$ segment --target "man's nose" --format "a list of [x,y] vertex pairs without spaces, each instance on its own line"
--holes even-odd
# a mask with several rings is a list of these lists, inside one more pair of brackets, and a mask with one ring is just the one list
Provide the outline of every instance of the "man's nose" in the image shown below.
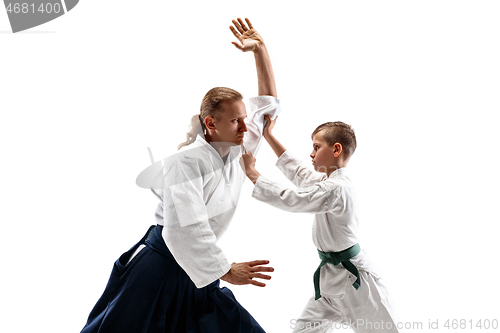
[[240,131],[245,132],[247,132],[247,127],[245,122],[243,120],[242,125],[240,129]]

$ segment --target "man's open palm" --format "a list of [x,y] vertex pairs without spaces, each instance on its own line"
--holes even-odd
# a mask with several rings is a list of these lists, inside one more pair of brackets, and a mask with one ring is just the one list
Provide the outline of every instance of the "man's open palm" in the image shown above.
[[236,20],[231,20],[234,26],[230,26],[230,29],[233,33],[240,43],[232,42],[235,47],[244,52],[257,50],[256,49],[263,43],[263,39],[253,27],[249,19],[247,18],[244,20],[248,23],[246,26],[240,17]]

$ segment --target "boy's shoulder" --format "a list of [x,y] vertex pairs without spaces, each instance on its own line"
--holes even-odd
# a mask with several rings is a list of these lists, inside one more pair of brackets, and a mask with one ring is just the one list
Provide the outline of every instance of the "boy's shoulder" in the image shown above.
[[328,191],[336,191],[339,195],[344,196],[355,195],[355,190],[354,186],[352,182],[347,175],[347,173],[344,169],[340,172],[336,172],[342,169],[339,169],[334,172],[337,173],[324,178],[323,180],[316,183],[319,186]]

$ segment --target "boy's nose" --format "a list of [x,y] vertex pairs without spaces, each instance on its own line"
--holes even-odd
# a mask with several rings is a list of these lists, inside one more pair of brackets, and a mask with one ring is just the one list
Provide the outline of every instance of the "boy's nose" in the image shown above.
[[245,132],[247,132],[247,127],[245,122],[242,122],[242,127],[241,125],[240,131]]

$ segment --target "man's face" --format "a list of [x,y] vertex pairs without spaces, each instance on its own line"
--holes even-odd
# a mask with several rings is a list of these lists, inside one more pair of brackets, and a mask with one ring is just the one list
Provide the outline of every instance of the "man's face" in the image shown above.
[[329,174],[329,169],[335,164],[334,151],[334,147],[328,145],[326,141],[323,136],[322,130],[314,135],[313,142],[313,150],[310,156],[312,159],[312,163],[314,168],[317,172],[321,172]]
[[243,142],[243,138],[246,131],[247,133],[247,128],[244,120],[247,116],[246,109],[243,101],[239,100],[237,101],[225,101],[221,103],[220,108],[221,108],[218,119],[215,119],[216,130],[218,141],[241,145]]

